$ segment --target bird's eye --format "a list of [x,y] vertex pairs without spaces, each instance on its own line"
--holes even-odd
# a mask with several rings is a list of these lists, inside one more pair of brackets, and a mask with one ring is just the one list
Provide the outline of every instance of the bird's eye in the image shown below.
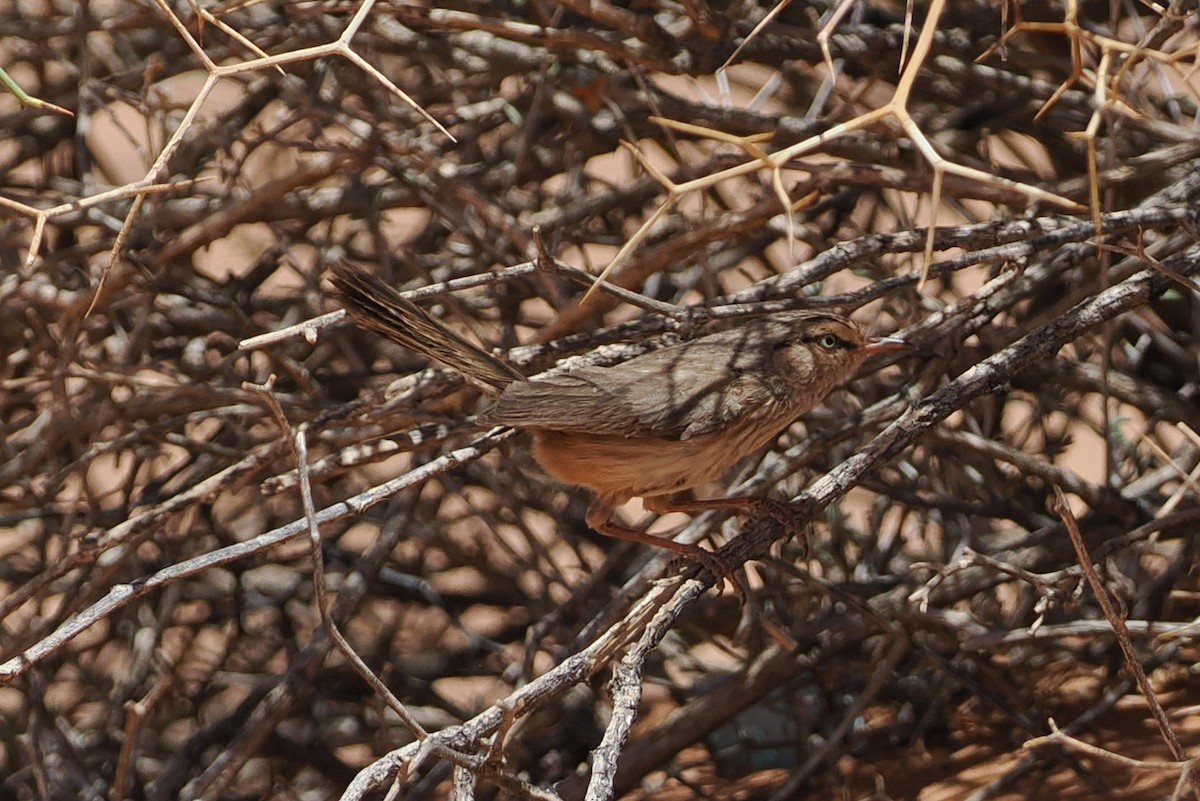
[[827,350],[833,350],[837,348],[841,345],[841,340],[836,336],[832,334],[825,334],[818,338],[817,342],[819,346]]

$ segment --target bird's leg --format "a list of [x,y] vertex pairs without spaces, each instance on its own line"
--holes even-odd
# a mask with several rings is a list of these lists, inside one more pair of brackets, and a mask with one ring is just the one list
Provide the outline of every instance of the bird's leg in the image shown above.
[[645,498],[645,506],[652,511],[660,513],[673,512],[680,512],[688,514],[697,514],[715,509],[734,509],[748,513],[754,516],[765,517],[780,525],[788,537],[796,539],[803,549],[807,549],[807,532],[810,521],[808,517],[792,504],[777,499],[761,496],[732,496],[723,498],[682,500],[665,497]]
[[727,564],[715,553],[695,544],[685,543],[635,530],[619,524],[613,521],[614,506],[603,498],[598,498],[591,503],[586,513],[585,519],[589,527],[602,535],[673,551],[706,569],[719,581],[727,579],[731,582],[740,598],[745,598],[745,591],[734,573],[734,567]]

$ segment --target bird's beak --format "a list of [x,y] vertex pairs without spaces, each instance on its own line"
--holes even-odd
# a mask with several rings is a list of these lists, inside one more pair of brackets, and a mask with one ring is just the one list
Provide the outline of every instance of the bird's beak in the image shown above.
[[869,356],[882,353],[914,349],[912,348],[916,347],[902,339],[895,337],[870,337],[864,344],[862,350]]

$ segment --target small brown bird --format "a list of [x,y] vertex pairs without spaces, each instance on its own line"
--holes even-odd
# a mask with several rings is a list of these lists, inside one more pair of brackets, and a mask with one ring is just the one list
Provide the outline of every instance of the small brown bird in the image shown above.
[[794,419],[819,403],[833,389],[851,377],[870,355],[910,347],[899,338],[868,338],[849,320],[834,313],[815,311],[784,312],[749,321],[742,326],[658,350],[609,367],[589,367],[550,378],[531,380],[458,334],[372,274],[348,264],[334,266],[331,280],[347,312],[362,326],[453,368],[497,400],[480,418],[483,423],[511,426],[533,432],[535,458],[548,473],[563,482],[592,489],[596,496],[585,517],[589,526],[601,534],[665,548],[689,556],[723,576],[729,573],[706,549],[633,530],[613,521],[615,508],[638,496],[651,511],[695,513],[716,507],[737,508],[768,515],[786,525],[795,520],[785,502],[753,496],[672,502],[671,495],[719,479],[730,466],[774,440]]

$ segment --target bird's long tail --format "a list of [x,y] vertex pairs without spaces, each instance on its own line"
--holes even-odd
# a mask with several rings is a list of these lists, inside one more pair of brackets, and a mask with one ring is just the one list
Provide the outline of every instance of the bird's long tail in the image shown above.
[[369,272],[348,263],[337,263],[332,268],[331,281],[344,308],[359,325],[376,332],[401,345],[458,370],[469,380],[490,394],[497,394],[514,381],[524,379],[523,375],[510,365],[493,356],[446,326],[424,309],[402,296],[397,290]]

